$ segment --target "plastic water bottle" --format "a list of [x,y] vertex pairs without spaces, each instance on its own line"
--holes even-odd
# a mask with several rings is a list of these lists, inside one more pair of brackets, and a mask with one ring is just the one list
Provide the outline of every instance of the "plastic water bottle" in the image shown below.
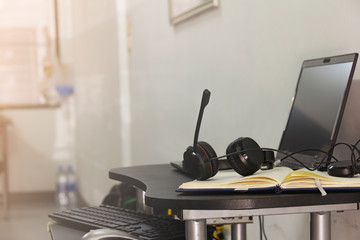
[[75,208],[77,207],[78,203],[77,195],[76,182],[76,178],[75,174],[71,165],[69,165],[67,169],[67,183],[66,188],[68,200],[68,206],[70,209]]
[[66,209],[68,205],[67,186],[67,177],[65,172],[62,166],[59,166],[58,169],[57,176],[57,180],[56,184],[57,194],[56,198],[59,209],[62,210]]

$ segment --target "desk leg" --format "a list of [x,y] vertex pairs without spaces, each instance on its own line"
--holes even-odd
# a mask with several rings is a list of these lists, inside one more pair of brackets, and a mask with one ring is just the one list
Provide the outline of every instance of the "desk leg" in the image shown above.
[[149,214],[153,214],[152,208],[147,206],[145,203],[145,192],[140,189],[136,188],[136,211],[145,213]]
[[136,189],[136,211],[141,212],[145,212],[146,205],[145,204],[145,192],[137,188]]
[[207,227],[205,218],[200,220],[186,220],[185,222],[186,240],[206,240],[207,238]]
[[231,239],[234,240],[246,240],[246,223],[239,223],[235,224],[231,224]]
[[311,240],[331,240],[331,212],[313,212],[315,213],[311,213],[311,229],[310,227]]

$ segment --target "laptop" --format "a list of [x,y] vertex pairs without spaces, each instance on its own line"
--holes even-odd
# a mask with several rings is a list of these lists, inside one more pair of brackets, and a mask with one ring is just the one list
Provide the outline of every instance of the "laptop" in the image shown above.
[[[350,88],[358,56],[357,52],[344,55],[307,60],[303,62],[292,105],[286,126],[283,132],[279,147],[279,151],[276,156],[277,159],[283,159],[284,153],[289,154],[294,154],[293,156],[308,167],[316,167],[324,158],[327,163],[331,160],[332,148],[336,141]],[[296,169],[304,167],[292,158],[287,158],[281,161],[281,165]]]

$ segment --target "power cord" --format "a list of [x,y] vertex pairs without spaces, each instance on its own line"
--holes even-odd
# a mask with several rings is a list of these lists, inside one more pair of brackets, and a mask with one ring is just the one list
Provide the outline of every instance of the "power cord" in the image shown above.
[[[356,173],[360,173],[360,167],[358,170],[356,166],[360,161],[360,149],[357,147],[360,143],[360,139],[354,144],[350,144],[342,142],[337,143],[332,146],[329,151],[325,151],[320,149],[305,149],[298,151],[290,153],[277,149],[271,148],[260,148],[260,150],[267,151],[272,151],[280,153],[285,156],[280,159],[280,162],[284,160],[289,158],[295,161],[308,170],[311,171],[319,170],[323,165],[325,163],[329,163],[327,164],[340,161],[332,154],[336,147],[343,145],[349,148],[350,152],[350,158],[354,169],[355,169]],[[294,156],[304,152],[309,152],[309,151],[322,153],[324,155],[321,159],[317,166],[313,168],[307,166],[301,161]],[[234,152],[217,157],[212,159],[223,159],[223,158],[237,153],[241,153],[246,151],[259,150],[259,148],[255,148],[253,149],[245,149],[240,151]],[[357,153],[357,158],[356,156]]]
[[260,236],[260,240],[264,239],[263,238],[264,235],[265,240],[267,240],[267,236],[265,230],[264,223],[265,225],[265,220],[264,216],[259,216],[259,218],[258,216],[259,220]]
[[[329,151],[326,151],[318,149],[305,149],[291,153],[290,154],[286,152],[277,149],[265,148],[261,148],[264,150],[275,151],[280,153],[284,155],[285,156],[279,160],[282,161],[288,158],[290,158],[298,163],[305,168],[310,171],[314,171],[319,169],[325,162],[331,163],[335,161],[336,162],[340,161],[334,156],[332,154],[336,147],[343,145],[349,148],[350,154],[350,158],[352,162],[352,164],[357,173],[360,173],[360,171],[356,168],[356,164],[360,161],[360,151],[358,147],[356,146],[360,143],[360,139],[354,144],[349,144],[344,142],[340,142],[335,144],[331,147]],[[321,160],[315,168],[312,168],[307,166],[294,156],[294,155],[299,154],[304,152],[308,152],[309,151],[316,152],[320,152],[324,154],[323,158]],[[356,152],[358,156],[356,158],[355,152]],[[328,162],[327,159],[331,159]]]

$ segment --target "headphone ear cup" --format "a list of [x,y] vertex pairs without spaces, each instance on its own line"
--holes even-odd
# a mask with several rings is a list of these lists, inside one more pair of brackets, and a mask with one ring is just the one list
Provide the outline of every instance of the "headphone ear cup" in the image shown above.
[[184,157],[183,166],[184,170],[193,178],[201,180],[207,179],[213,176],[217,173],[218,169],[218,163],[217,159],[211,159],[217,157],[216,153],[212,147],[208,143],[204,142],[198,142],[197,149],[196,153],[193,152],[193,146],[189,146],[184,153]]
[[202,154],[203,156],[203,158],[207,160],[204,161],[205,163],[204,179],[201,180],[204,180],[213,176],[218,172],[219,165],[216,152],[215,151],[211,146],[211,145],[205,142],[201,141],[199,142],[198,143],[198,150],[201,156]]
[[227,156],[229,163],[234,170],[241,175],[244,176],[252,175],[254,173],[259,170],[264,160],[264,156],[263,152],[258,144],[251,138],[246,137],[244,138],[239,138],[229,144],[226,150],[226,154],[230,154],[235,152],[239,152],[238,154],[234,154]]

